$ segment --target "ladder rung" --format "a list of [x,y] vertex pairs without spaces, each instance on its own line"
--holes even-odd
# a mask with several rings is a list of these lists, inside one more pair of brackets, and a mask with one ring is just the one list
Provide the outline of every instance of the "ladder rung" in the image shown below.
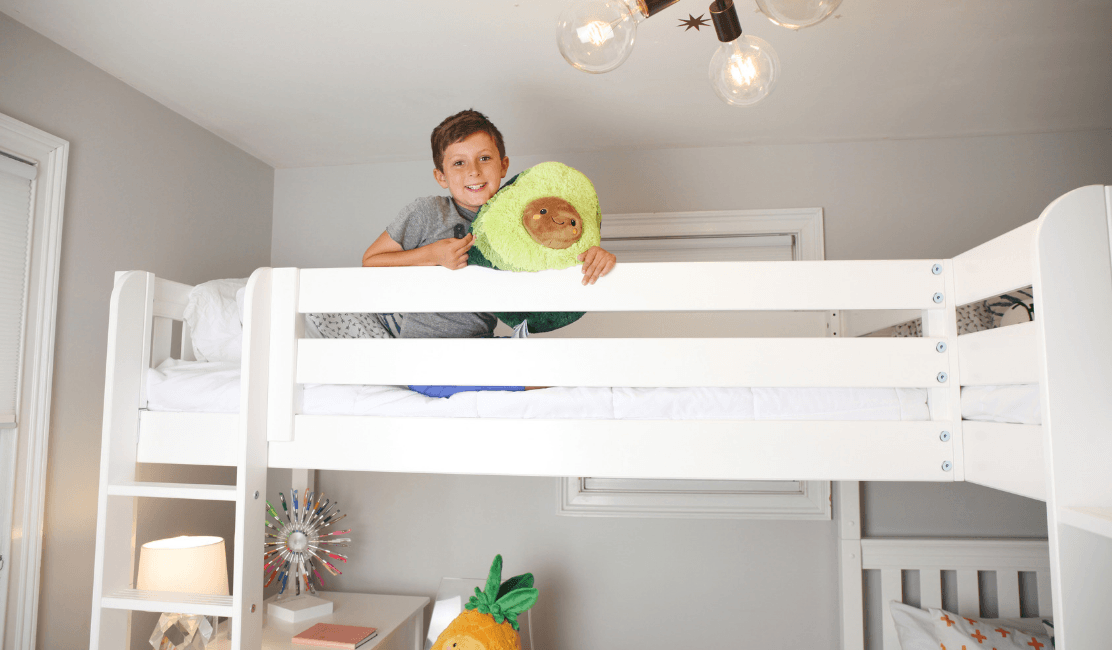
[[107,486],[109,495],[125,496],[210,500],[225,501],[235,501],[237,496],[236,485],[214,485],[148,482],[128,482],[130,483],[111,484]]
[[138,611],[179,613],[229,617],[237,615],[233,607],[233,597],[198,594],[122,589],[101,598],[102,608]]

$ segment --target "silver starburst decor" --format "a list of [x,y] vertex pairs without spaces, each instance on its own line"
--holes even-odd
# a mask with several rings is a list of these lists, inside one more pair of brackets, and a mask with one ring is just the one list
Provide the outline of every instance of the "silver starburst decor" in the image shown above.
[[302,594],[303,590],[313,595],[317,595],[317,586],[323,588],[325,584],[321,574],[321,569],[336,577],[343,573],[325,557],[347,563],[348,557],[332,551],[336,548],[348,546],[352,539],[338,536],[350,533],[351,529],[324,533],[347,515],[339,515],[338,504],[312,492],[307,493],[303,503],[299,503],[298,490],[292,490],[292,511],[288,506],[283,493],[279,493],[285,517],[281,518],[271,504],[267,502],[269,513],[278,524],[264,521],[267,528],[264,559],[265,586],[269,587],[277,578],[279,589],[278,600]]

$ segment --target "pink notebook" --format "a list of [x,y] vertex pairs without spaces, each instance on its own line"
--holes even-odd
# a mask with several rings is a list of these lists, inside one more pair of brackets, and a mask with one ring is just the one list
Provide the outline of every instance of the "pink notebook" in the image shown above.
[[311,646],[348,649],[353,650],[375,637],[377,633],[377,628],[326,623],[318,623],[292,638],[292,642],[296,644]]

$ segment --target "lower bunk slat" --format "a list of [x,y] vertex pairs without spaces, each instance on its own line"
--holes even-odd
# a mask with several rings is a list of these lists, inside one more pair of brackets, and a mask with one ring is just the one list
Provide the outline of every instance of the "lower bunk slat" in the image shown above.
[[953,461],[952,443],[939,440],[946,424],[931,422],[892,422],[600,420],[551,420],[384,418],[297,415],[293,442],[270,442],[269,455],[271,467],[309,467],[348,470],[501,475],[639,477],[686,479],[953,481],[953,472],[942,469],[944,461]]

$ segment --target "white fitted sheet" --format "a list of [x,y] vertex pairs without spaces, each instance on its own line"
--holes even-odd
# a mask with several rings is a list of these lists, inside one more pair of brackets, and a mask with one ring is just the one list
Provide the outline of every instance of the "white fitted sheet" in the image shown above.
[[[562,387],[520,392],[464,392],[448,398],[433,398],[396,386],[334,385],[306,385],[298,413],[322,415],[371,415],[395,417],[472,417],[566,419],[724,419],[751,420],[929,420],[925,389],[862,388],[606,388]],[[148,408],[154,411],[237,412],[239,408],[239,364],[230,362],[203,362],[168,360],[148,373]],[[964,388],[961,413],[967,419],[1038,424],[1038,386]]]

